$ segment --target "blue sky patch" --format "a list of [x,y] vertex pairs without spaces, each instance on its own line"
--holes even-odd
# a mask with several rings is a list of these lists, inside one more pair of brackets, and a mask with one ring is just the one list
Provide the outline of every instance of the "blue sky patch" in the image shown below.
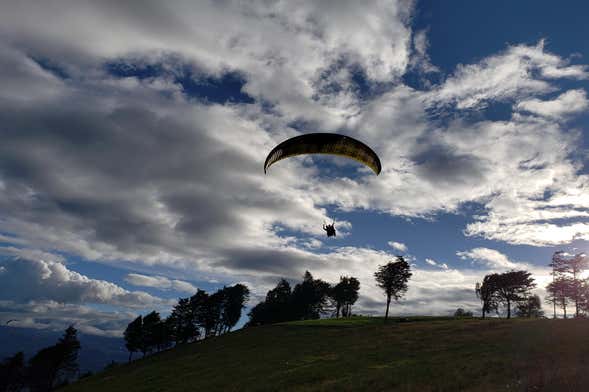
[[166,63],[135,63],[131,60],[123,60],[106,63],[105,68],[109,74],[118,77],[135,77],[141,80],[145,79],[162,77],[171,79],[182,87],[183,92],[189,97],[208,103],[225,104],[229,103],[242,104],[250,104],[256,102],[253,98],[242,91],[246,81],[243,75],[238,72],[228,71],[219,76],[208,75],[197,71],[189,65],[170,65]]

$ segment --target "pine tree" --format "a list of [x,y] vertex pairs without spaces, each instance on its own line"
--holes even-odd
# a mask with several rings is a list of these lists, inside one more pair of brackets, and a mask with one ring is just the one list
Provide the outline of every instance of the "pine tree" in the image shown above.
[[65,332],[63,337],[54,345],[43,349],[30,359],[27,375],[27,383],[31,392],[44,392],[52,390],[57,385],[67,382],[69,378],[75,374],[78,370],[77,358],[80,345],[77,335],[77,330],[71,325]]

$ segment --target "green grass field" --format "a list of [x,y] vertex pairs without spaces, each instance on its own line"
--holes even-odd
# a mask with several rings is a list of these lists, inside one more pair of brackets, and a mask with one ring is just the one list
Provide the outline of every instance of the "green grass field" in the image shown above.
[[397,318],[386,324],[380,318],[356,318],[345,320],[324,320],[297,322],[239,330],[221,337],[179,347],[90,377],[68,387],[63,391],[248,391],[338,391],[342,390],[401,391],[589,391],[589,320],[488,320],[418,317],[400,322]]

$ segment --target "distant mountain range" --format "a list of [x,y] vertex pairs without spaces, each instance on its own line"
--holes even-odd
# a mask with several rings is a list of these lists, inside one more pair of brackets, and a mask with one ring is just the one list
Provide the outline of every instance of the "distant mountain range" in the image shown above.
[[[89,371],[95,372],[102,369],[113,360],[117,362],[126,362],[128,358],[128,353],[125,347],[124,339],[83,334],[79,332],[78,335],[81,345],[81,349],[79,353],[80,374]],[[12,355],[19,351],[23,351],[27,362],[39,350],[45,347],[55,344],[60,337],[62,336],[63,332],[24,328],[0,326],[0,360]]]

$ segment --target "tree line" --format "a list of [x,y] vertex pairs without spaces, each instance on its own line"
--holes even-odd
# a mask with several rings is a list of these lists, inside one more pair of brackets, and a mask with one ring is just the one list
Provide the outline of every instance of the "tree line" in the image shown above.
[[549,295],[546,299],[547,303],[553,304],[553,315],[556,319],[556,308],[560,306],[566,319],[568,306],[573,306],[575,317],[584,316],[589,313],[589,279],[585,279],[580,276],[583,270],[587,268],[589,264],[589,258],[584,254],[569,255],[562,251],[553,254],[552,261],[549,265],[552,269],[552,275],[553,279],[546,288]]
[[20,352],[0,362],[0,392],[17,392],[25,390],[31,392],[48,392],[59,386],[67,384],[78,372],[78,352],[81,346],[77,336],[77,331],[72,325],[65,330],[63,337],[55,344],[40,350],[26,363],[24,353]]
[[[246,326],[253,326],[300,320],[317,319],[323,316],[330,316],[335,318],[352,316],[352,305],[357,301],[360,283],[356,277],[341,276],[339,282],[333,285],[320,279],[314,279],[310,272],[306,271],[301,282],[292,287],[287,280],[281,279],[275,288],[269,291],[263,301],[254,306],[248,315],[250,319]],[[393,299],[397,301],[403,297],[407,290],[407,282],[411,276],[410,267],[402,256],[397,256],[395,260],[379,267],[374,275],[378,286],[383,290],[387,298],[386,305],[385,322],[388,317],[390,303]]]
[[[482,305],[481,312],[483,318],[491,312],[499,313],[499,307],[503,307],[506,311],[507,318],[511,318],[512,308],[516,306],[516,314],[520,317],[543,317],[544,313],[541,309],[541,300],[538,295],[531,295],[530,291],[537,286],[529,272],[522,270],[516,271],[512,270],[504,273],[497,273],[486,275],[481,283],[476,283],[475,292]],[[545,287],[549,295],[545,298],[546,302],[553,305],[553,318],[557,317],[556,312],[558,306],[562,311],[565,319],[568,315],[567,311],[569,306],[573,307],[575,317],[585,317],[589,312],[589,279],[581,277],[581,273],[589,266],[589,258],[583,253],[570,255],[563,251],[555,252],[549,265],[552,269],[552,281]]]
[[249,298],[249,288],[242,284],[236,284],[232,286],[226,286],[211,294],[199,289],[193,296],[179,299],[178,303],[174,306],[170,315],[163,320],[158,312],[154,311],[144,316],[139,316],[129,323],[124,333],[126,347],[129,352],[129,361],[131,361],[133,353],[140,352],[144,355],[163,350],[173,345],[186,343],[228,332],[236,325],[241,316],[242,310]]
[[530,291],[536,287],[534,280],[529,272],[522,270],[517,271],[510,271],[503,273],[494,273],[485,276],[482,283],[477,282],[475,286],[475,291],[477,298],[479,298],[482,304],[481,312],[483,320],[486,315],[493,311],[497,312],[500,305],[504,306],[506,310],[508,319],[511,318],[513,306],[522,307],[527,304],[531,295]]

